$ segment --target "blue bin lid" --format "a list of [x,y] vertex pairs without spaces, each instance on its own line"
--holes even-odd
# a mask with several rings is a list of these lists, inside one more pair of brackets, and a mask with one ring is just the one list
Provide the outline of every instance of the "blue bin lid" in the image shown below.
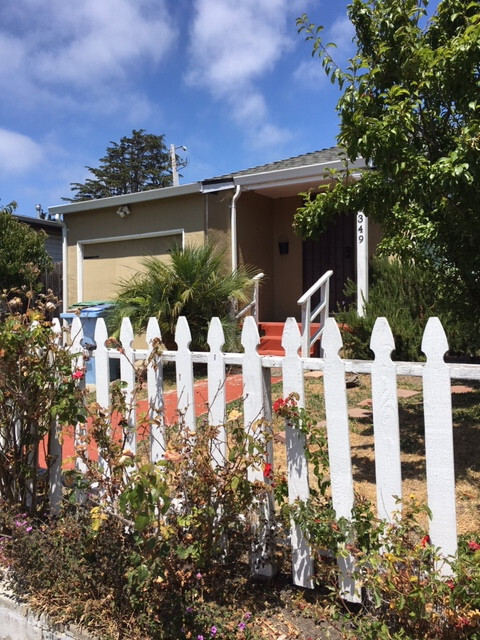
[[60,314],[60,318],[70,320],[77,316],[81,318],[96,318],[100,317],[109,309],[114,306],[114,303],[103,302],[101,303],[85,303],[89,306],[81,306],[81,303],[74,304],[72,310]]
[[80,312],[80,317],[87,317],[96,318],[100,317],[107,311],[114,306],[112,303],[103,303],[97,305],[83,308]]
[[65,312],[60,314],[60,318],[63,319],[71,320],[78,315],[74,312]]

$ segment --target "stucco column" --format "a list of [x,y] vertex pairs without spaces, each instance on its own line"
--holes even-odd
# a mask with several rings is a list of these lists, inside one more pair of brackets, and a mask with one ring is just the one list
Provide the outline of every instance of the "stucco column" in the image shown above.
[[358,212],[356,216],[356,231],[357,253],[357,312],[360,317],[363,317],[365,312],[365,304],[368,300],[368,261],[369,257],[368,246],[368,218],[362,212]]

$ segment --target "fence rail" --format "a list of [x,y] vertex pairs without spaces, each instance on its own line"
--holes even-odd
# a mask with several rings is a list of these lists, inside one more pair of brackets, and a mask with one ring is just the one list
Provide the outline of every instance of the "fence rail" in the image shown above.
[[[397,381],[399,375],[418,376],[423,378],[423,391],[428,505],[432,513],[429,532],[432,543],[447,557],[455,554],[457,546],[451,392],[451,378],[480,380],[480,365],[446,364],[443,358],[449,347],[439,319],[429,319],[421,345],[427,361],[412,363],[391,361],[394,343],[390,327],[384,318],[378,318],[373,331],[370,346],[376,358],[372,361],[343,360],[339,355],[343,345],[340,332],[333,318],[326,319],[322,340],[323,358],[301,357],[302,340],[296,319],[290,318],[286,321],[282,344],[286,356],[260,356],[257,351],[260,339],[254,317],[245,317],[241,341],[244,353],[223,353],[224,338],[221,323],[215,317],[211,322],[208,335],[209,352],[190,352],[190,331],[186,318],[179,318],[175,339],[178,350],[164,352],[148,365],[147,382],[149,411],[152,419],[151,454],[153,460],[160,460],[165,449],[165,437],[162,420],[164,406],[163,363],[175,361],[178,410],[187,427],[195,429],[193,364],[201,362],[208,366],[208,421],[215,426],[223,426],[226,415],[226,365],[237,365],[242,368],[244,416],[246,426],[262,418],[270,421],[272,413],[271,370],[281,368],[284,397],[295,391],[298,395],[300,407],[305,405],[304,371],[323,371],[329,460],[333,504],[337,517],[351,518],[354,496],[346,386],[347,372],[371,375],[378,516],[389,521],[398,507],[395,497],[402,496],[402,476]],[[96,349],[95,353],[96,399],[101,406],[109,406],[109,358],[120,358],[120,377],[126,384],[127,402],[134,397],[135,373],[132,363],[151,357],[154,339],[161,338],[157,322],[152,317],[147,328],[145,349],[132,349],[134,337],[129,319],[123,319],[120,337],[122,351],[106,348],[107,332],[103,319],[98,319],[95,334]],[[308,468],[303,436],[286,423],[287,481],[290,501],[307,499],[309,494]],[[293,581],[298,585],[313,588],[313,558],[308,544],[299,528],[294,526],[291,533]],[[353,601],[358,597],[350,573],[352,558],[338,560],[343,579],[341,587],[344,597]],[[75,318],[72,324],[72,351],[80,354],[76,366],[82,366],[81,344],[82,334],[81,319]],[[135,451],[135,406],[129,418],[133,431],[128,446]],[[265,481],[261,470],[251,469],[251,480]],[[259,571],[271,576],[274,566],[267,563]],[[266,461],[273,465],[273,451],[266,451]],[[267,505],[266,517],[273,517],[272,505]],[[225,440],[224,434],[219,434],[219,448]]]

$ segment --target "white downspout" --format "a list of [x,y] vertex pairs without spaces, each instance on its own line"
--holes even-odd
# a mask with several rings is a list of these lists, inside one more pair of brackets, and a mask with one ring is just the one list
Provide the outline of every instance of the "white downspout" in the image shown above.
[[240,195],[241,191],[241,186],[237,184],[235,192],[232,198],[231,207],[231,257],[232,273],[236,271],[238,267],[237,244],[237,230],[236,207],[236,203]]
[[68,310],[68,266],[67,259],[68,255],[67,232],[67,227],[65,222],[61,220],[62,230],[62,309],[65,314]]

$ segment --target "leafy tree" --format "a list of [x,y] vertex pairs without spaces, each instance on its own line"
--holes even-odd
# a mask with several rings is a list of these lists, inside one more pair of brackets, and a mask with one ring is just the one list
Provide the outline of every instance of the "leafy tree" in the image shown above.
[[192,332],[192,348],[205,348],[209,323],[212,316],[219,316],[225,328],[227,340],[233,341],[236,323],[232,317],[232,300],[246,302],[252,285],[253,269],[246,266],[240,266],[234,273],[226,272],[223,266],[222,255],[215,252],[215,248],[209,244],[199,247],[190,246],[183,249],[177,246],[171,251],[169,262],[164,262],[155,257],[148,257],[143,260],[144,272],[140,272],[128,280],[121,282],[114,308],[108,324],[118,331],[122,317],[129,317],[136,332],[145,332],[149,317],[156,317],[159,322],[163,340],[169,346],[173,346],[176,325],[179,315],[186,316]]
[[351,59],[347,70],[340,69],[332,58],[330,45],[322,42],[321,31],[304,16],[298,20],[299,29],[313,44],[313,53],[320,57],[326,72],[342,91],[337,107],[340,118],[339,145],[344,151],[347,164],[363,156],[367,166],[360,180],[353,179],[348,170],[337,175],[332,186],[307,199],[295,216],[295,228],[305,237],[317,237],[336,215],[345,211],[360,210],[383,226],[384,236],[379,249],[381,253],[410,258],[431,272],[432,280],[446,306],[470,317],[478,317],[480,309],[480,103],[480,0],[441,0],[434,15],[427,15],[427,0],[353,0],[347,10],[355,29],[356,55]]
[[[68,201],[80,201],[132,193],[169,186],[173,183],[170,155],[164,141],[164,135],[146,134],[144,129],[132,131],[132,137],[122,137],[119,143],[111,142],[111,146],[107,147],[106,154],[100,161],[100,168],[86,167],[93,176],[82,183],[71,183],[71,190],[77,193],[73,198],[62,198]],[[186,163],[177,158],[177,166],[182,167]]]
[[45,241],[46,235],[44,231],[36,231],[28,225],[17,220],[13,215],[17,205],[13,202],[3,208],[0,208],[0,288],[8,290],[25,286],[29,289],[37,287],[38,277],[52,269],[52,261],[45,247]]

